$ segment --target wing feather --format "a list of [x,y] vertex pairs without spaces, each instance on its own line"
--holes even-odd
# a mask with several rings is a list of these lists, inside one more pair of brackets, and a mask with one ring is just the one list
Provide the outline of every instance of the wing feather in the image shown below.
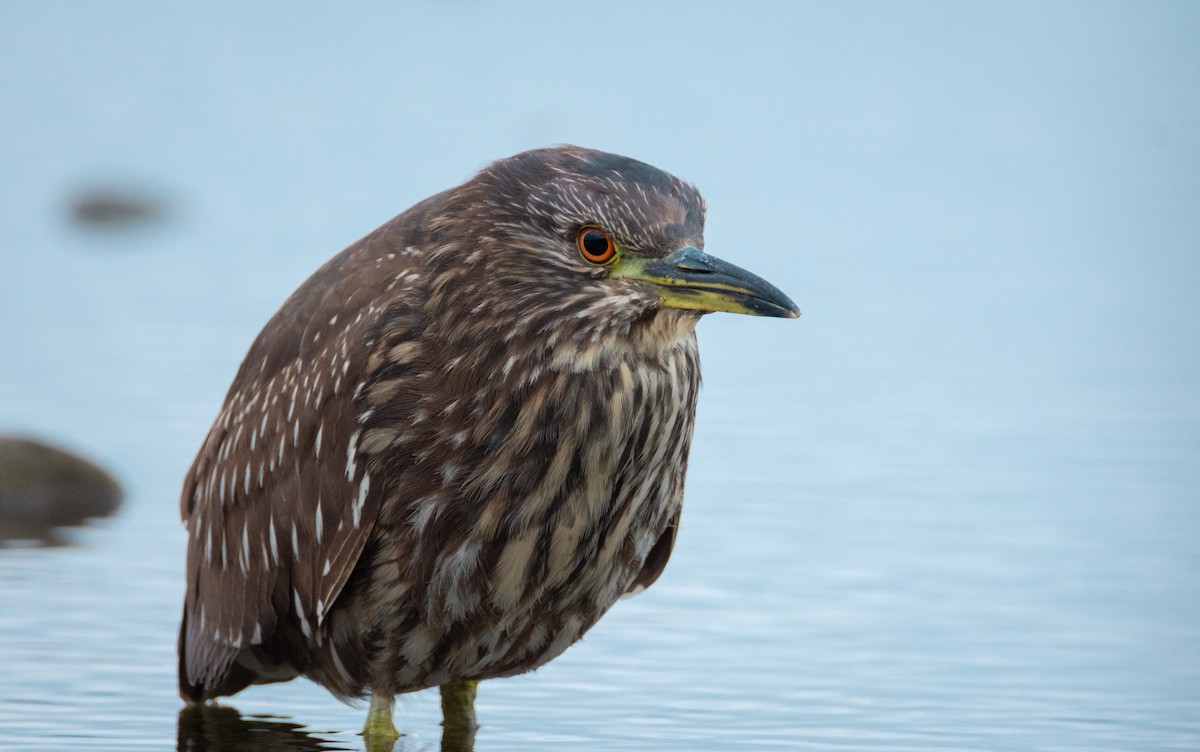
[[188,530],[188,579],[180,641],[180,688],[186,698],[196,700],[234,692],[257,678],[233,671],[240,652],[269,641],[284,621],[297,628],[312,648],[320,643],[320,627],[347,582],[371,536],[382,494],[371,482],[357,445],[370,354],[386,301],[380,281],[394,276],[375,274],[384,258],[400,259],[387,251],[386,225],[327,264],[298,290],[263,329],[239,370],[224,405],[186,477],[181,497],[181,513]]

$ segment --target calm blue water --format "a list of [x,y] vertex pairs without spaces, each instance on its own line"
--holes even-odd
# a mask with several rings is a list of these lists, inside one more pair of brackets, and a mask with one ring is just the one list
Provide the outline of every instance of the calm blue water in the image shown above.
[[[173,649],[181,598],[184,538],[176,512],[178,485],[251,339],[287,294],[323,260],[418,199],[461,181],[489,160],[546,143],[572,142],[638,156],[698,183],[710,203],[708,249],[771,278],[806,310],[799,323],[713,315],[700,328],[706,371],[682,533],[667,575],[648,593],[619,605],[582,643],[536,674],[482,685],[477,749],[1190,750],[1200,748],[1200,171],[1200,13],[1191,3],[1020,3],[987,10],[953,4],[861,4],[729,10],[716,5],[611,3],[582,12],[545,4],[458,1],[364,8],[320,16],[300,6],[5,3],[0,21],[0,431],[42,435],[103,461],[127,484],[128,502],[117,517],[71,534],[72,547],[0,549],[0,750],[173,748],[178,738]],[[228,733],[227,745],[359,747],[363,714],[306,683],[251,689],[227,703],[265,731]],[[92,231],[70,223],[68,205],[81,191],[115,184],[166,201],[165,218],[145,226]],[[397,710],[404,751],[438,748],[437,696],[410,695]]]

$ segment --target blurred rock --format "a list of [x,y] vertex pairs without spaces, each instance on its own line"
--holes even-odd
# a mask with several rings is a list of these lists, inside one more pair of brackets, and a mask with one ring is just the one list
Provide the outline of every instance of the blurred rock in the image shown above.
[[74,221],[82,226],[103,227],[113,227],[140,224],[161,220],[166,214],[166,202],[146,194],[119,188],[98,188],[84,191],[71,202],[71,214]]
[[117,481],[107,472],[89,461],[57,448],[28,439],[0,436],[0,546],[7,540],[22,539],[53,543],[58,541],[56,528],[79,526],[88,519],[112,515],[120,505],[122,490]]

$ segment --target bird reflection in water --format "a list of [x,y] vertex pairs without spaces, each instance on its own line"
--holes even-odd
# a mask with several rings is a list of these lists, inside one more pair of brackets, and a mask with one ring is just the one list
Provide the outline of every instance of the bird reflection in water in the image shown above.
[[[185,707],[179,714],[177,729],[177,752],[331,752],[360,749],[358,745],[348,746],[326,736],[335,736],[335,732],[323,733],[309,729],[284,717],[259,715],[242,716],[236,708],[205,704]],[[444,722],[440,752],[470,752],[474,749],[475,727],[456,722],[451,716]],[[411,744],[402,737],[395,741],[368,738],[364,740],[366,752],[416,752],[429,749],[427,745]]]

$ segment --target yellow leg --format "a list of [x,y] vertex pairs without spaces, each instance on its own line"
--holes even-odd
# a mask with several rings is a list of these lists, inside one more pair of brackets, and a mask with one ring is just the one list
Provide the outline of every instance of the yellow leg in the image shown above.
[[440,687],[441,703],[443,715],[443,731],[442,750],[472,749],[475,733],[478,727],[474,704],[477,695],[478,681],[464,681],[448,682]]
[[373,691],[366,723],[362,732],[369,752],[389,752],[400,735],[393,722],[394,695]]

